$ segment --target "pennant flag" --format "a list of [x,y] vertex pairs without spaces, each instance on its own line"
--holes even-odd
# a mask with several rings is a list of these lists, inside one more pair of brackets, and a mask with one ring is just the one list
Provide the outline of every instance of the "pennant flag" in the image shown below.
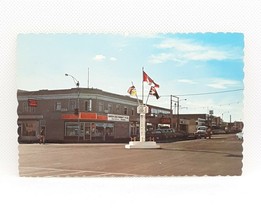
[[159,88],[159,85],[156,83],[143,71],[143,82],[147,82],[150,86],[153,82],[154,86],[154,87]]
[[151,86],[151,88],[149,94],[155,96],[156,96],[157,99],[159,99],[159,96],[157,92],[155,87]]
[[135,86],[131,86],[128,90],[127,92],[132,96],[136,96],[137,94],[137,92]]

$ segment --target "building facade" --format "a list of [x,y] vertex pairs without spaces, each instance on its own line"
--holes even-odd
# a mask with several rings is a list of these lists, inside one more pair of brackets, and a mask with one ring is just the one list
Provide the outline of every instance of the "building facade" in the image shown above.
[[[128,96],[119,95],[92,88],[71,88],[73,89],[28,91],[18,90],[17,94],[18,104],[18,126],[19,142],[35,142],[39,141],[40,130],[44,129],[45,137],[46,141],[51,142],[103,142],[128,141],[131,137],[139,134],[139,114],[137,114],[137,100]],[[149,113],[146,120],[148,128],[155,129],[159,126],[170,123],[170,110],[164,108],[153,106],[149,106]]]

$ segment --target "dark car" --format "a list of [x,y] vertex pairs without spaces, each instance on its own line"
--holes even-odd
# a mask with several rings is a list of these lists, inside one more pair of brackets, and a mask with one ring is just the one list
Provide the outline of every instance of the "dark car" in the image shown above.
[[176,138],[176,133],[174,129],[170,128],[161,128],[163,129],[158,129],[155,131],[160,131],[165,139],[172,139]]
[[146,132],[146,139],[148,140],[152,140],[156,141],[158,140],[162,140],[166,139],[166,134],[164,133],[160,130],[156,130],[152,131]]

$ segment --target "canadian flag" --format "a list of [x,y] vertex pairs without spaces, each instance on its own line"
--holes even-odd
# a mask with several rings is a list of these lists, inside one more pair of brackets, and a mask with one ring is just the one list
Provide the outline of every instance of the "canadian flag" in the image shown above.
[[146,72],[143,71],[143,82],[147,82],[150,86],[153,82],[154,86],[154,87],[159,88],[159,85],[152,80],[146,73]]
[[155,87],[151,86],[151,88],[149,94],[155,96],[157,100],[158,99],[159,99],[160,96],[158,94]]

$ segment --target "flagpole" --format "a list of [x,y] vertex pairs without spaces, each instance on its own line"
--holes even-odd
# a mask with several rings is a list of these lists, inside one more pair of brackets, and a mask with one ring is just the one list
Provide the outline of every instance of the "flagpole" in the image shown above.
[[144,102],[144,83],[143,79],[144,67],[142,67],[142,105]]
[[148,99],[149,99],[150,91],[149,91],[146,101],[145,105],[147,105]]
[[[138,105],[140,105],[139,99],[137,95],[137,91],[135,94],[135,95],[137,99]],[[135,87],[133,83],[133,81],[131,81],[132,86],[134,86]]]

